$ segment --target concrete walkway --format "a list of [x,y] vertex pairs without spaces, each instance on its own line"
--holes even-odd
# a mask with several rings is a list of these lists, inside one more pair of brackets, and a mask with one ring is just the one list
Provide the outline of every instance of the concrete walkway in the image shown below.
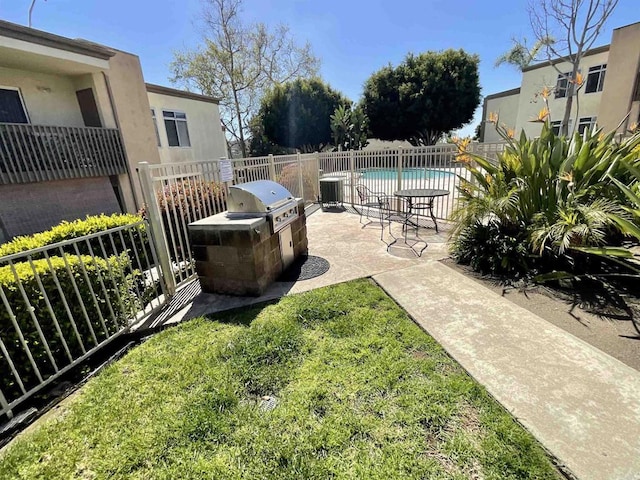
[[377,274],[373,278],[477,380],[535,436],[573,475],[582,480],[640,480],[640,373],[608,355],[439,262],[429,261],[420,264]]

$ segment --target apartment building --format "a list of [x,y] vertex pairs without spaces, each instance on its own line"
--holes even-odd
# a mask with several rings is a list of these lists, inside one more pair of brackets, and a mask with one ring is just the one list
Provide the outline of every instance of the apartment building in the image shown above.
[[552,92],[549,99],[550,120],[553,127],[559,131],[564,114],[567,96],[574,95],[568,131],[582,131],[594,124],[608,131],[617,129],[619,133],[625,133],[631,124],[640,122],[640,22],[614,29],[611,44],[591,49],[585,53],[580,68],[585,83],[576,93],[563,74],[571,71],[570,64],[562,58],[529,66],[523,70],[521,84],[518,88],[486,96],[484,100],[483,113],[482,142],[495,142],[501,140],[492,125],[487,122],[491,112],[498,113],[500,121],[518,133],[523,130],[530,136],[539,135],[541,123],[532,122],[544,105],[539,93],[547,86]]
[[0,243],[15,236],[43,230],[63,220],[72,220],[90,214],[138,211],[142,203],[136,171],[137,163],[143,161],[153,163],[198,160],[225,156],[226,144],[221,127],[217,99],[165,87],[145,83],[140,61],[136,55],[87,41],[70,39],[0,20]]

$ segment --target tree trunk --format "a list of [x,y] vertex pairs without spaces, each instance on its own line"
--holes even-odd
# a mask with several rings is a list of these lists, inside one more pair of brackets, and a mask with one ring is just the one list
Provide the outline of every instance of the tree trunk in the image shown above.
[[[568,136],[569,132],[569,123],[573,102],[573,95],[574,89],[577,94],[577,86],[573,83],[577,77],[577,73],[579,69],[579,63],[577,62],[573,64],[571,76],[567,81],[567,96],[564,114],[560,131],[563,136]],[[581,58],[580,52],[578,52],[577,58]]]

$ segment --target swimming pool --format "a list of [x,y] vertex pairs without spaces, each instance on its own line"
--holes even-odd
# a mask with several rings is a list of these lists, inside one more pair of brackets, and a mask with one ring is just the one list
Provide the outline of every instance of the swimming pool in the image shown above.
[[[455,174],[454,173],[440,170],[420,168],[408,168],[402,170],[402,180],[434,179],[447,178]],[[365,180],[396,180],[398,177],[398,173],[397,169],[374,168],[361,170],[362,176],[361,178]]]

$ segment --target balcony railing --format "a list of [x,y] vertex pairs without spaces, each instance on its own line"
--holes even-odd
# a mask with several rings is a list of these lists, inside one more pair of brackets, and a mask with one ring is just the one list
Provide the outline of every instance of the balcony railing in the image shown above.
[[0,184],[13,184],[98,176],[119,175],[127,171],[124,151],[118,130],[102,128],[48,126],[38,125],[1,123],[0,128]]

